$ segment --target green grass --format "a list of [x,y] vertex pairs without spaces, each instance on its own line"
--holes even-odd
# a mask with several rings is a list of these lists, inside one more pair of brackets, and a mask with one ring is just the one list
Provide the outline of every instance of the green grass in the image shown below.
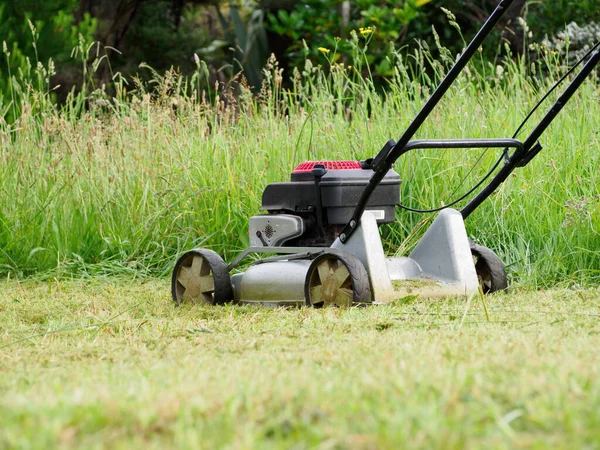
[[214,307],[173,307],[165,281],[135,282],[94,280],[87,282],[0,283],[0,448],[100,448],[475,448],[598,448],[600,444],[600,363],[598,349],[600,290],[523,292],[487,297],[488,320],[479,299],[466,306],[462,299],[433,302],[422,301],[347,310],[271,309],[240,306]]
[[[173,73],[154,76],[153,84],[128,86],[116,76],[117,98],[112,98],[100,89],[87,96],[79,93],[60,111],[50,104],[48,94],[22,87],[22,115],[16,123],[0,125],[0,275],[44,278],[115,274],[140,276],[168,274],[178,253],[196,246],[211,247],[229,260],[248,244],[247,220],[258,212],[262,191],[266,183],[286,180],[295,166],[305,160],[373,157],[387,140],[398,136],[423,103],[434,82],[423,71],[411,80],[407,65],[398,59],[386,95],[381,95],[358,73],[335,66],[329,73],[311,64],[295,74],[293,86],[284,90],[275,61],[269,61],[265,86],[257,99],[242,85],[234,98],[225,91],[200,94],[194,88],[203,71],[189,81]],[[467,223],[470,236],[495,250],[506,261],[514,283],[532,287],[597,285],[600,279],[600,204],[597,188],[600,183],[600,106],[597,80],[591,80],[580,90],[543,139],[546,149],[527,167],[518,171]],[[503,73],[484,65],[484,73],[463,74],[415,138],[510,137],[533,103],[560,72],[557,60],[545,66],[554,72],[540,82],[521,63],[505,62]],[[394,167],[403,177],[401,197],[407,205],[419,208],[438,207],[466,191],[492,164],[498,155],[489,150],[470,174],[480,152],[430,150],[406,155]],[[398,211],[398,222],[382,231],[387,252],[402,254],[410,250],[432,217]],[[420,67],[427,66],[427,54],[419,54]],[[434,68],[441,73],[441,63],[433,61]]]
[[[166,279],[178,254],[195,246],[209,247],[231,259],[248,244],[247,221],[258,209],[265,184],[285,180],[300,161],[320,159],[362,159],[374,156],[387,140],[399,136],[423,103],[445,68],[424,51],[415,53],[411,63],[390,54],[396,70],[385,93],[379,93],[359,71],[335,66],[328,71],[309,62],[292,75],[293,85],[284,89],[276,62],[269,61],[261,96],[253,97],[243,83],[206,90],[203,65],[190,80],[173,73],[154,74],[151,84],[127,83],[116,74],[109,89],[94,89],[93,78],[60,109],[52,104],[48,86],[32,88],[46,77],[41,69],[12,79],[14,104],[0,104],[0,115],[9,108],[21,111],[15,123],[0,123],[0,447],[229,448],[463,448],[467,447],[599,448],[600,392],[598,351],[600,280],[600,90],[597,77],[587,82],[543,138],[546,149],[528,167],[519,170],[467,221],[469,236],[495,250],[507,264],[514,292],[468,303],[460,298],[431,303],[414,298],[383,306],[345,310],[271,310],[242,306],[173,308]],[[501,69],[480,61],[458,81],[415,138],[509,137],[539,96],[563,71],[558,60],[533,65],[506,60]],[[402,158],[395,167],[404,181],[400,192],[405,204],[418,208],[442,206],[471,186],[495,161],[494,152],[420,151]],[[433,218],[398,211],[396,223],[382,229],[383,242],[389,254],[406,254]],[[88,76],[97,66],[83,49],[79,53]],[[356,68],[366,55],[357,48]],[[551,292],[532,290],[552,286]]]

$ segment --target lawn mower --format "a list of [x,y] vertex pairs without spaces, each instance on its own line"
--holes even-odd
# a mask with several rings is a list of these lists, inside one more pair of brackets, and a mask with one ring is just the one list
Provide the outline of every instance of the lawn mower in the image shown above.
[[[292,172],[290,182],[270,183],[263,192],[261,209],[267,213],[251,217],[249,223],[250,246],[228,264],[213,250],[198,248],[187,251],[176,262],[172,277],[172,298],[178,304],[185,302],[220,304],[231,302],[277,306],[292,305],[348,307],[352,305],[389,302],[412,295],[435,298],[450,296],[471,296],[482,290],[486,293],[507,289],[507,279],[503,263],[493,251],[469,240],[464,223],[471,213],[500,186],[516,168],[526,166],[542,149],[539,138],[600,61],[600,43],[595,45],[544,97],[527,117],[512,139],[410,140],[441,99],[514,0],[502,0],[397,142],[390,140],[374,158],[363,161],[322,161],[302,163]],[[398,157],[417,149],[497,149],[502,150],[497,162],[482,180],[465,195],[443,208],[426,212],[440,211],[409,256],[389,258],[385,255],[379,232],[379,226],[395,221],[395,208],[400,205],[400,176],[391,169]],[[515,138],[523,125],[553,90],[583,64],[564,91],[527,138],[522,141]],[[250,254],[259,256],[242,272],[233,272]],[[473,195],[472,199],[459,211],[451,207]]]

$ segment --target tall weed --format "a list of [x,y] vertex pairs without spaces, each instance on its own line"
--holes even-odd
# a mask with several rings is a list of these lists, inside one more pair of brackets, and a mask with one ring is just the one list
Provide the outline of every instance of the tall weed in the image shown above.
[[[100,47],[81,44],[77,51],[87,83],[59,108],[52,103],[47,82],[41,90],[31,81],[52,69],[42,66],[13,79],[15,98],[22,111],[15,123],[0,123],[0,273],[12,276],[63,277],[121,273],[136,275],[167,275],[178,253],[195,246],[211,247],[228,259],[248,245],[247,222],[260,209],[262,189],[270,182],[286,180],[295,166],[304,160],[363,159],[374,156],[387,140],[398,136],[416,113],[453,60],[451,54],[437,61],[424,45],[408,54],[390,48],[388,58],[392,72],[386,92],[378,92],[370,78],[364,76],[366,59],[356,39],[355,61],[345,66],[337,63],[325,51],[319,61],[309,59],[292,74],[289,89],[283,82],[285,75],[273,58],[268,61],[260,94],[255,96],[242,76],[225,85],[207,86],[206,68],[197,57],[197,74],[187,79],[174,70],[161,74],[151,71],[151,81],[125,80],[116,72],[111,86],[94,86],[93,71],[106,62]],[[600,92],[596,79],[587,82],[544,137],[545,151],[528,166],[518,171],[467,221],[469,235],[500,253],[516,282],[538,287],[554,284],[591,284],[600,282],[600,205],[597,188],[600,183]],[[510,137],[537,98],[564,70],[557,58],[539,60],[536,65],[509,59],[495,64],[479,62],[464,72],[415,138]],[[414,208],[441,207],[467,190],[496,162],[497,151],[420,150],[402,157],[394,166],[402,178],[401,201]],[[398,210],[396,223],[381,229],[385,245],[389,253],[407,253],[433,218]]]

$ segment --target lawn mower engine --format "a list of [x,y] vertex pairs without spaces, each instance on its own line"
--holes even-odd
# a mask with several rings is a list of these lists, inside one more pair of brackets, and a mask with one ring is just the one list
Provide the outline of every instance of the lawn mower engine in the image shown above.
[[[252,217],[249,224],[250,243],[252,247],[328,247],[332,245],[345,225],[349,221],[362,193],[374,173],[368,162],[348,161],[325,161],[323,162],[305,162],[297,166],[291,175],[291,181],[269,184],[263,193],[261,210],[269,213]],[[366,210],[375,216],[378,225],[395,222],[395,208],[400,202],[399,190],[401,181],[397,173],[390,170],[375,190],[369,201]]]

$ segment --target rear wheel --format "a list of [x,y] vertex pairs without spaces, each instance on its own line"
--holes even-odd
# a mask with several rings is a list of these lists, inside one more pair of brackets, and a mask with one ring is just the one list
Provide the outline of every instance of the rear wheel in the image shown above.
[[475,267],[478,278],[484,294],[492,293],[505,290],[509,287],[504,264],[501,259],[489,248],[479,245],[472,241],[470,241],[471,252],[475,261]]
[[214,304],[222,304],[233,300],[233,294],[231,282],[227,267],[221,257],[212,250],[204,249],[193,249],[183,254],[176,262],[172,277],[172,299],[179,305],[183,303]]
[[307,306],[322,307],[335,306],[345,308],[358,304],[372,303],[370,284],[368,275],[362,263],[355,256],[342,252],[328,252],[320,255],[313,260],[308,270],[305,283],[305,297]]

